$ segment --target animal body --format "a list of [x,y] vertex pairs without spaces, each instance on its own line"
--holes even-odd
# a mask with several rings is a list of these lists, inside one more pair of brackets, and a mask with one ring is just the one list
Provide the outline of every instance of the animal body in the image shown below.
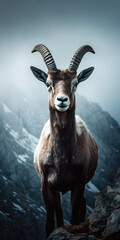
[[35,152],[34,157],[35,168],[41,177],[42,193],[44,200],[47,214],[46,227],[46,236],[48,237],[50,233],[54,230],[54,214],[56,213],[57,226],[59,227],[64,225],[60,197],[60,192],[65,193],[71,190],[71,201],[72,209],[71,224],[77,225],[81,222],[85,221],[86,201],[84,196],[85,184],[88,183],[93,176],[97,165],[98,155],[98,150],[96,142],[84,123],[79,116],[75,116],[75,91],[79,83],[87,79],[91,74],[94,68],[92,67],[84,70],[77,75],[77,70],[82,58],[86,52],[90,52],[94,53],[93,49],[90,46],[86,45],[78,49],[74,55],[67,70],[58,70],[51,54],[47,47],[39,43],[33,50],[32,52],[36,51],[40,52],[48,68],[48,74],[37,68],[31,67],[32,72],[40,81],[44,82],[48,89],[49,93],[49,107],[50,119],[45,124],[41,134],[40,139]]

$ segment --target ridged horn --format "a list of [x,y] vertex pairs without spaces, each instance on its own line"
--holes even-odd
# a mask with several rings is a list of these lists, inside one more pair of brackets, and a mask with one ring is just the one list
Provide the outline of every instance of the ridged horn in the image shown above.
[[57,71],[57,68],[54,60],[53,57],[50,52],[48,48],[45,46],[41,44],[37,44],[39,45],[36,45],[32,51],[32,53],[37,51],[40,52],[45,62],[48,69],[48,71]]
[[70,63],[68,70],[71,71],[72,71],[76,72],[79,65],[81,61],[83,56],[84,56],[85,53],[90,52],[91,52],[95,54],[94,50],[89,45],[85,45],[81,47],[75,52],[75,53]]

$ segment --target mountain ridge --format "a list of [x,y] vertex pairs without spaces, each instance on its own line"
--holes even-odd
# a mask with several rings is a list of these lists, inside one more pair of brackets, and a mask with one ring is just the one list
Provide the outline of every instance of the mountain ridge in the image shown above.
[[[27,223],[30,227],[31,222],[31,218],[26,209],[26,201],[29,200],[28,207],[32,201],[33,209],[33,219],[35,218],[38,234],[41,240],[45,240],[45,208],[40,189],[41,185],[40,178],[35,170],[33,162],[33,154],[39,138],[40,133],[44,124],[49,117],[48,108],[48,104],[46,100],[46,96],[39,97],[39,91],[36,92],[36,97],[33,93],[33,96],[26,95],[17,89],[14,93],[9,92],[9,96],[5,94],[0,97],[0,159],[1,183],[2,194],[0,198],[1,206],[0,205],[1,219],[5,218],[5,222],[13,221],[12,215],[16,215],[16,209],[18,206],[17,213],[17,221],[13,228],[20,224],[19,219],[22,219],[24,227],[24,219],[29,215],[26,225]],[[85,193],[87,200],[87,215],[92,211],[97,194],[107,185],[108,185],[114,176],[120,164],[120,127],[118,123],[96,103],[89,102],[83,97],[77,94],[76,99],[76,114],[80,116],[85,122],[98,143],[99,151],[99,158],[97,170],[91,182],[87,184]],[[70,193],[68,193],[61,197],[65,223],[69,222],[71,212],[70,203]],[[19,191],[19,197],[14,199],[14,205],[12,204],[13,200],[12,193],[18,191]],[[7,216],[5,210],[6,208],[6,201],[8,202],[7,214],[11,214]],[[4,240],[4,234],[5,230],[4,225],[2,225],[3,239]],[[26,234],[23,229],[23,239],[27,239]],[[34,235],[35,228],[33,230],[34,238],[28,238],[31,239],[37,239],[36,235]],[[7,180],[8,182],[9,188],[5,188]],[[17,231],[21,231],[19,227]],[[9,194],[10,199],[7,198]],[[38,214],[36,210],[36,209],[38,209]],[[11,194],[9,193],[11,189]],[[18,233],[17,240],[19,235]]]

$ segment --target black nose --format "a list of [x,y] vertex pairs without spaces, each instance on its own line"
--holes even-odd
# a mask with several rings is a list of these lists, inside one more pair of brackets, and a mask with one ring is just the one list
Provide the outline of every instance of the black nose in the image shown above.
[[68,101],[68,97],[66,96],[60,96],[56,98],[58,99],[57,100],[61,102],[64,102]]

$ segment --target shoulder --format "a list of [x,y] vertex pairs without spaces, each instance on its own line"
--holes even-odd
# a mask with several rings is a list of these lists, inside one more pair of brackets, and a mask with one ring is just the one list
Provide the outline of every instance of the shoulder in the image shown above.
[[44,126],[42,130],[40,138],[43,137],[47,139],[50,135],[50,120],[47,120],[47,121]]
[[76,128],[76,132],[78,136],[79,134],[79,136],[84,132],[87,130],[88,131],[89,131],[84,121],[77,115],[75,116]]
[[42,130],[40,138],[34,154],[34,162],[37,163],[40,161],[38,160],[42,158],[42,155],[46,156],[45,155],[46,151],[47,153],[48,147],[50,136],[50,120],[48,120],[45,124]]
[[42,130],[38,144],[36,150],[39,148],[40,150],[43,146],[44,147],[45,144],[46,146],[50,136],[50,120],[48,120],[45,124]]

